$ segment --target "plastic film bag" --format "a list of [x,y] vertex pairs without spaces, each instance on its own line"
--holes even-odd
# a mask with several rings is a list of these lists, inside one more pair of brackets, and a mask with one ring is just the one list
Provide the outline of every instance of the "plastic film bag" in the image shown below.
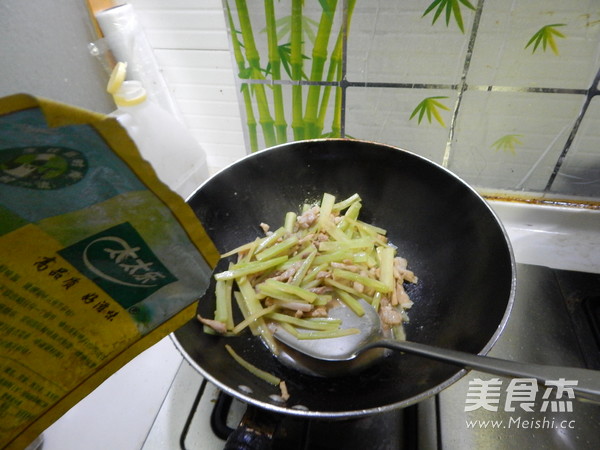
[[55,420],[133,357],[194,317],[196,300],[206,288],[211,269],[220,256],[194,214],[184,201],[159,181],[150,165],[143,160],[132,141],[115,119],[24,94],[0,99],[0,424],[0,447],[23,448]]

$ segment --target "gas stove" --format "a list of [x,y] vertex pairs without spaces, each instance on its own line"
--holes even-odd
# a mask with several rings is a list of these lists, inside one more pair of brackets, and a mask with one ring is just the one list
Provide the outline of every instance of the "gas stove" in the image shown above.
[[[508,402],[510,379],[473,371],[436,397],[404,409],[362,418],[336,421],[286,418],[273,432],[273,449],[300,450],[364,449],[421,449],[505,448],[516,446],[543,448],[595,448],[600,432],[600,406],[564,398],[561,403],[571,405],[562,411],[551,406],[560,402],[553,397],[544,398],[545,390],[538,390],[533,398],[516,397],[514,389],[512,400]],[[513,313],[505,331],[489,355],[539,364],[568,365],[600,369],[600,275],[550,269],[546,267],[519,264],[517,270],[518,287]],[[196,373],[187,363],[183,362],[175,378],[174,385],[144,445],[144,449],[173,448],[176,439],[180,448],[189,450],[222,449],[228,436],[238,424],[246,406],[223,393]],[[478,380],[488,382],[495,379],[497,385],[505,387],[499,393],[495,411],[481,407],[468,412],[471,387]],[[174,426],[174,409],[178,410],[178,425]],[[175,434],[170,442],[165,441],[166,432]]]
[[[558,399],[558,391],[534,390],[525,379],[510,379],[473,371],[436,396],[408,408],[367,417],[334,421],[285,418],[274,432],[273,449],[418,449],[511,448],[515,446],[542,448],[596,448],[600,431],[600,406],[571,399],[566,395]],[[489,355],[533,363],[575,366],[600,369],[600,249],[597,236],[599,212],[564,211],[570,218],[559,215],[560,227],[548,219],[546,209],[538,216],[532,215],[529,207],[494,205],[506,228],[514,248],[517,262],[517,293],[513,310],[505,330]],[[246,406],[222,393],[193,369],[177,352],[171,340],[167,338],[130,363],[65,415],[42,435],[44,449],[114,448],[133,449],[223,449],[228,435],[243,416]],[[580,224],[577,233],[566,232],[565,224]]]

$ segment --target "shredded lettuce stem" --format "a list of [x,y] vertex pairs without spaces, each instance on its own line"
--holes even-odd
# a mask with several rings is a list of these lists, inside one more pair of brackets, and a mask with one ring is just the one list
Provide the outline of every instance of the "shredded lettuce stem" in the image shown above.
[[273,312],[268,315],[268,317],[279,322],[292,324],[299,328],[303,328],[313,330],[318,330],[325,331],[335,329],[339,327],[339,324],[335,324],[318,322],[298,318],[284,314]]
[[[344,329],[340,320],[327,317],[310,317],[327,314],[327,309],[334,301],[343,303],[360,317],[365,313],[358,299],[366,299],[378,312],[382,305],[389,307],[404,282],[395,266],[397,249],[388,243],[387,230],[359,220],[359,214],[362,209],[362,200],[357,193],[338,201],[332,194],[325,193],[318,204],[304,203],[300,214],[287,212],[280,227],[270,232],[267,225],[261,224],[265,235],[225,253],[224,257],[237,255],[237,261],[220,273],[215,274],[216,290],[215,320],[225,324],[225,336],[236,335],[248,328],[262,339],[274,354],[278,354],[278,346],[273,335],[273,323],[301,339],[317,339],[337,337],[358,333],[358,329]],[[235,325],[233,318],[232,305],[234,298],[244,319]],[[408,319],[404,309],[398,307],[405,323]],[[400,334],[401,324],[395,327]],[[215,333],[205,325],[207,332]]]
[[253,323],[259,318],[263,316],[271,313],[275,311],[278,307],[278,305],[272,305],[272,306],[262,309],[250,315],[245,319],[241,322],[236,325],[232,330],[232,334],[238,334],[244,329],[249,326]]
[[225,323],[227,330],[231,330],[233,327],[232,302],[232,290],[233,280],[220,280],[216,282],[215,293],[216,299],[215,320]]
[[261,379],[271,384],[276,386],[281,383],[281,379],[255,366],[244,359],[236,353],[230,345],[226,344],[225,347],[228,352],[238,364],[239,364],[251,373]]
[[272,279],[267,279],[266,281],[258,286],[259,290],[266,288],[270,288],[272,292],[282,292],[288,294],[294,295],[300,299],[310,303],[314,302],[318,298],[317,294],[301,287],[276,280]]
[[360,283],[382,293],[389,293],[392,289],[383,283],[379,281],[347,270],[341,269],[333,269],[333,275],[334,279],[342,279],[359,282]]
[[346,209],[350,207],[353,203],[358,202],[360,201],[360,197],[358,193],[354,193],[354,194],[343,200],[334,204],[332,208],[332,210],[338,212]]
[[313,339],[326,339],[346,336],[354,334],[359,334],[360,330],[356,328],[337,329],[333,330],[321,331],[300,331],[292,325],[288,323],[282,323],[281,326],[284,329],[289,333],[298,339],[302,340]]
[[365,312],[362,306],[356,298],[351,295],[347,292],[336,288],[336,292],[342,302],[344,302],[353,312],[361,318]]
[[269,260],[245,263],[233,265],[229,270],[215,274],[215,279],[217,280],[238,279],[248,275],[252,275],[277,266],[289,258],[285,255]]
[[268,248],[259,252],[255,254],[256,259],[260,261],[268,260],[276,256],[278,256],[295,246],[299,240],[297,236],[294,235],[279,243],[275,244]]
[[351,286],[342,283],[331,279],[326,279],[325,282],[326,284],[335,288],[339,290],[344,291],[352,295],[357,298],[362,298],[372,304],[373,299],[369,295],[360,292]]
[[293,212],[287,212],[285,218],[284,224],[284,228],[288,233],[292,233],[297,218],[297,214]]

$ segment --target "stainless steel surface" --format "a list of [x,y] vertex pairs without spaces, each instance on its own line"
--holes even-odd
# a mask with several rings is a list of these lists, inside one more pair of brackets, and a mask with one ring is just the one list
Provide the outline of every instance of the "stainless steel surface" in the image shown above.
[[[481,408],[465,412],[467,396],[473,393],[469,385],[478,379],[489,380],[494,377],[473,370],[464,378],[438,395],[439,442],[444,450],[471,448],[491,448],[498,449],[521,448],[555,449],[560,448],[592,449],[598,448],[600,432],[600,406],[576,401],[572,401],[572,411],[554,412],[550,410],[542,411],[545,402],[553,398],[543,399],[544,389],[538,391],[530,411],[523,410],[517,402],[510,402],[515,411],[507,411],[508,392],[501,390],[496,412]],[[576,367],[586,367],[586,360],[576,333],[580,331],[573,326],[563,297],[569,296],[561,290],[554,271],[540,266],[517,265],[517,278],[524,281],[517,284],[517,293],[512,314],[503,334],[488,355],[538,364],[569,365]],[[503,389],[509,386],[510,378],[497,377],[502,384]]]
[[[287,420],[281,432],[287,437],[277,449],[291,450],[352,448],[361,439],[369,439],[368,444],[359,448],[449,450],[469,448],[496,449],[502,450],[515,447],[557,449],[598,449],[600,411],[598,407],[574,401],[573,412],[553,413],[525,413],[515,404],[517,411],[511,413],[482,411],[466,413],[464,409],[469,391],[468,381],[478,377],[487,380],[495,377],[478,372],[471,372],[465,378],[438,395],[401,410],[375,415],[366,420],[333,421],[315,419]],[[520,358],[524,361],[547,364],[567,364],[600,369],[600,348],[590,332],[586,317],[582,317],[583,309],[575,309],[581,299],[591,296],[600,304],[600,275],[590,276],[596,281],[591,292],[585,284],[591,274],[551,270],[543,267],[518,265],[519,285],[515,302],[517,316],[512,316],[506,331],[491,354],[495,356]],[[144,449],[165,448],[179,448],[177,443],[196,391],[203,379],[184,361],[181,373],[173,383],[179,398],[168,401],[170,414],[164,411],[163,421],[157,421],[150,439]],[[211,432],[210,425],[218,390],[209,383],[184,435],[185,448],[191,450],[222,449],[225,441]],[[508,421],[512,417],[513,421],[510,429],[468,427],[466,420],[481,420]],[[229,427],[234,427],[246,406],[234,399],[233,408],[229,413],[227,421]],[[524,428],[525,421],[540,420],[542,425],[545,416],[547,425],[554,423],[555,428]],[[383,431],[388,439],[379,439],[373,428]],[[537,409],[542,403],[543,390],[538,392]],[[175,443],[169,447],[161,445],[167,438]],[[505,395],[500,400],[499,408],[504,409]],[[506,386],[510,379],[500,378]],[[521,427],[514,422],[521,417]],[[358,439],[355,430],[361,431]],[[560,427],[563,420],[566,429]]]
[[394,340],[385,338],[379,315],[369,303],[361,298],[360,302],[365,312],[364,317],[359,317],[348,307],[341,305],[330,310],[330,316],[343,321],[343,329],[355,328],[359,333],[331,339],[311,340],[300,340],[281,328],[274,335],[282,342],[296,350],[312,358],[323,361],[323,364],[335,365],[353,359],[370,350],[383,347],[391,350],[409,353],[461,366],[470,369],[476,369],[490,374],[533,379],[543,385],[550,381],[561,379],[578,380],[578,384],[572,388],[578,397],[600,404],[600,372],[581,368],[526,363],[465,353],[414,342]]

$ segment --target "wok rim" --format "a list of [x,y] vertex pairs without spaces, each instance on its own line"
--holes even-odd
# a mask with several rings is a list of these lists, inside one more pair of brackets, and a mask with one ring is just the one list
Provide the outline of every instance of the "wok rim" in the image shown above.
[[[443,391],[465,376],[470,370],[463,368],[441,383],[418,394],[403,400],[386,405],[370,408],[345,411],[317,411],[285,406],[275,401],[271,403],[254,398],[220,381],[213,375],[198,364],[187,352],[177,337],[176,332],[172,332],[170,337],[178,351],[187,362],[205,378],[221,390],[233,397],[247,404],[272,412],[302,418],[336,419],[345,418],[357,418],[391,411],[407,407],[421,402]],[[510,317],[516,296],[517,274],[514,252],[507,232],[497,213],[493,209],[487,200],[468,183],[456,174],[440,164],[420,155],[400,147],[367,140],[343,138],[321,138],[317,139],[291,141],[248,154],[221,169],[212,175],[184,200],[188,202],[195,194],[200,189],[221,173],[250,159],[258,157],[262,153],[305,143],[328,142],[333,141],[340,142],[356,142],[369,145],[373,145],[407,153],[414,157],[434,166],[467,188],[485,207],[491,215],[502,234],[507,249],[510,262],[511,276],[510,292],[502,318],[493,334],[481,351],[476,355],[484,356],[488,354],[504,331]]]

